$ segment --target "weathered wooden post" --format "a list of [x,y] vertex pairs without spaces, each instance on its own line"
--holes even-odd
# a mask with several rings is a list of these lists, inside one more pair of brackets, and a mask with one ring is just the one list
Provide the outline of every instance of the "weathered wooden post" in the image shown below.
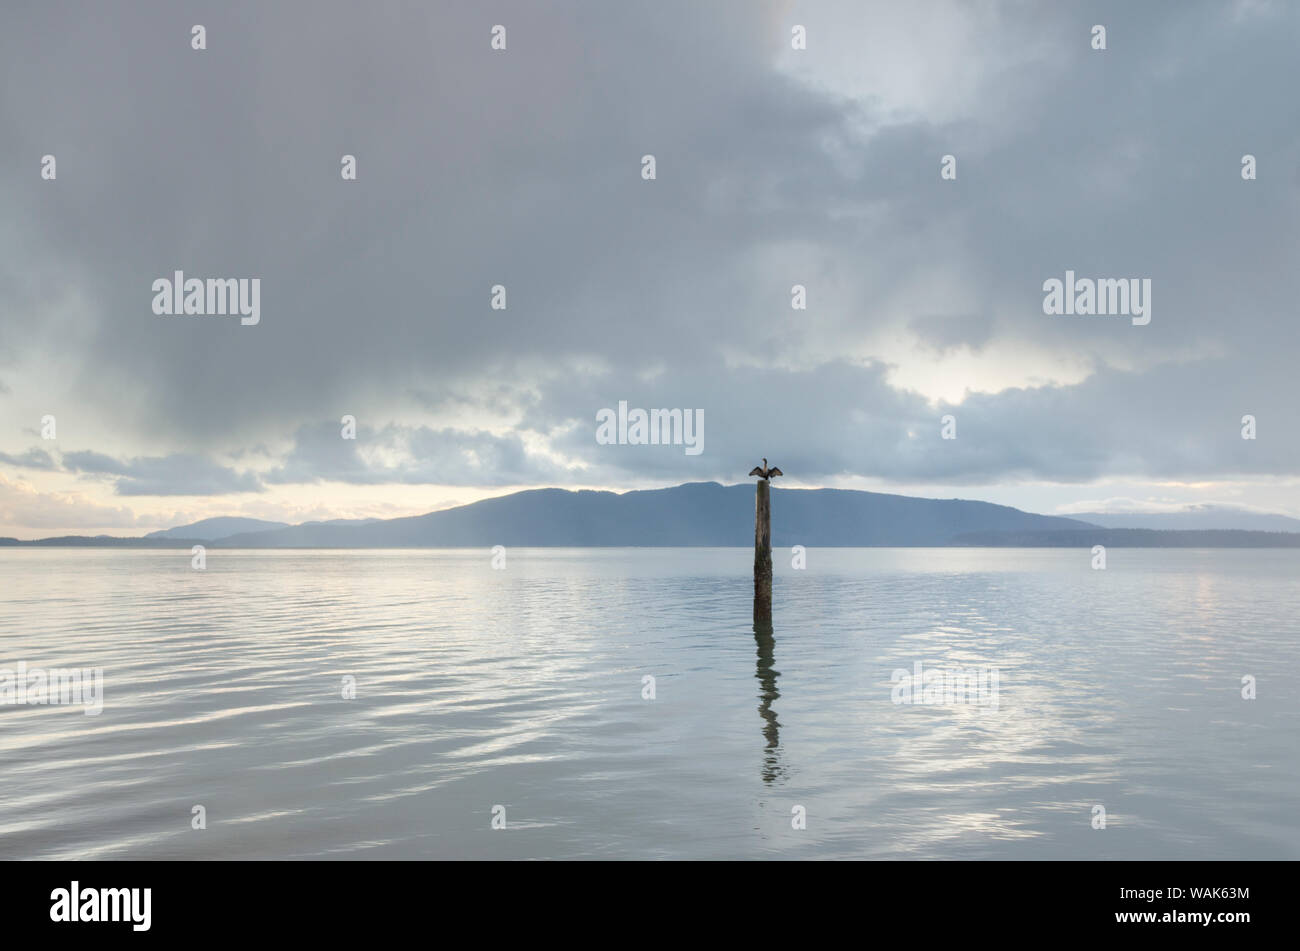
[[748,475],[760,477],[756,489],[754,582],[754,622],[770,627],[772,618],[771,598],[772,594],[771,530],[770,523],[770,479],[784,474],[775,466],[769,468],[765,457],[762,466],[754,468]]
[[754,584],[754,622],[771,624],[772,570],[770,512],[770,482],[765,478],[757,482],[755,531]]

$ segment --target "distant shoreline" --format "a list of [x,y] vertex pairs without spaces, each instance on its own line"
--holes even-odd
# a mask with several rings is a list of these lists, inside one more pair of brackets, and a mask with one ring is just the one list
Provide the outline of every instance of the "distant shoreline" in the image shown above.
[[[1116,530],[1091,533],[1077,540],[1016,538],[1004,540],[961,540],[943,544],[827,544],[804,546],[816,549],[891,549],[904,550],[1049,549],[1062,550],[1089,549],[1096,545],[1111,548],[1156,550],[1169,549],[1196,550],[1275,550],[1300,549],[1300,533],[1269,533],[1231,530],[1213,531]],[[224,540],[119,538],[103,539],[71,537],[31,540],[0,538],[0,548],[174,550],[188,550],[196,546],[231,551],[352,551],[491,550],[492,544],[348,545],[269,545],[225,544]],[[750,545],[674,544],[629,544],[589,545],[507,541],[506,547],[536,549],[580,549],[603,550],[634,549],[694,549],[751,550]],[[1118,532],[1146,535],[1173,535],[1200,536],[1215,534],[1235,537],[1208,541],[1201,537],[1172,540],[1140,538],[1114,538]],[[1263,539],[1239,537],[1256,535],[1273,536]]]
[[[207,547],[288,550],[328,550],[526,547],[551,548],[744,548],[752,545],[755,497],[753,484],[689,483],[672,487],[624,492],[548,489],[527,490],[416,516],[288,524],[238,517],[215,517],[138,537],[67,535],[25,540],[0,537],[0,547],[173,548]],[[1290,531],[1292,521],[1254,527],[1111,527],[1077,518],[1043,515],[977,500],[919,498],[857,490],[772,488],[772,543],[774,548],[1026,548],[1300,548],[1300,531]]]

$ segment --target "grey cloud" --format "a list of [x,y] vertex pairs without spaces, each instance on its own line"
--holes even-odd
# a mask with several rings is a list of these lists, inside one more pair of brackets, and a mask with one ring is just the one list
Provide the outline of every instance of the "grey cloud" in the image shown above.
[[[961,404],[934,403],[890,387],[884,365],[827,364],[810,371],[697,367],[644,384],[608,376],[599,380],[572,380],[548,390],[525,424],[543,432],[567,422],[550,414],[549,407],[574,406],[576,426],[555,442],[564,453],[589,461],[595,474],[612,482],[641,477],[735,480],[762,454],[776,460],[789,477],[816,482],[863,472],[898,480],[924,479],[973,484],[1010,476],[1072,482],[1135,473],[1154,478],[1189,478],[1208,470],[1253,475],[1282,475],[1296,472],[1300,429],[1283,400],[1257,401],[1252,380],[1232,377],[1225,361],[1210,360],[1138,373],[1104,369],[1077,386],[1047,386],[968,396]],[[594,441],[596,411],[624,399],[633,407],[691,407],[705,410],[705,453],[687,458],[677,446],[598,446]],[[1256,415],[1261,432],[1255,441],[1241,440],[1241,415]],[[1286,355],[1280,355],[1260,372],[1272,379],[1285,379]],[[957,439],[941,439],[941,418],[955,416]]]
[[129,472],[129,464],[102,453],[91,451],[76,451],[63,453],[63,464],[68,471],[96,475],[126,476]]
[[20,455],[0,452],[0,463],[18,467],[51,471],[57,469],[58,465],[52,456],[47,452],[38,448],[33,448]]
[[[332,422],[299,428],[293,447],[283,462],[264,476],[268,484],[331,481],[360,484],[515,485],[564,480],[569,474],[549,461],[528,453],[520,436],[389,425],[381,428],[358,425],[355,439],[342,439],[340,426]],[[397,462],[368,461],[365,454],[376,452]]]
[[993,314],[987,313],[966,315],[920,315],[912,318],[907,325],[909,330],[918,337],[922,344],[941,353],[965,347],[974,350],[979,350],[990,340],[994,327]]
[[[789,13],[781,3],[501,4],[490,16],[469,5],[281,3],[69,9],[46,3],[0,14],[0,57],[7,66],[0,196],[24,230],[5,235],[0,296],[37,313],[51,280],[76,281],[95,304],[69,346],[85,347],[84,402],[122,408],[118,438],[169,442],[179,464],[81,460],[129,494],[181,485],[251,486],[257,478],[183,455],[193,444],[231,454],[295,438],[269,480],[475,484],[723,477],[778,439],[782,467],[814,479],[850,474],[966,481],[1021,477],[1300,472],[1300,442],[1281,410],[1297,402],[1292,274],[1300,246],[1300,130],[1294,36],[1300,10],[1234,22],[1220,4],[1097,4],[1086,16],[1050,5],[992,4],[968,71],[984,76],[986,96],[958,118],[899,117],[868,90],[858,99],[800,82],[772,67]],[[943,408],[890,386],[885,356],[862,351],[869,333],[914,337],[929,352],[1081,353],[1098,371],[1079,385],[1008,391]],[[1070,268],[1083,275],[1152,277],[1155,315],[1149,328],[1043,316],[1041,282]],[[705,454],[594,445],[594,412],[623,398],[635,405],[705,408]],[[192,276],[262,277],[262,323],[152,315],[149,282],[179,267]],[[521,437],[425,428],[409,420],[427,410],[513,414],[586,468],[577,473],[528,454]],[[410,449],[414,462],[389,469],[368,464],[318,420],[340,405],[376,422],[368,437]],[[814,32],[841,29],[889,14],[892,5],[800,5]],[[48,347],[36,321],[4,317],[0,330],[18,359],[39,362]],[[1248,411],[1270,421],[1255,444],[1242,446],[1232,422]],[[35,161],[47,150],[59,155],[59,182],[40,182]],[[932,445],[942,412],[958,416],[959,439]],[[1261,180],[1244,184],[1237,173],[1242,152],[1260,156]],[[491,22],[509,25],[509,51],[487,50]],[[1089,50],[1089,23],[1107,23],[1111,49]],[[188,23],[208,26],[209,50],[189,50]],[[809,286],[809,311],[790,312],[789,286]],[[359,181],[339,180],[341,154],[358,156]],[[957,155],[958,181],[939,181],[939,157]],[[657,155],[659,180],[640,181],[640,155]],[[489,310],[489,287],[507,285],[509,310]],[[1177,355],[1201,347],[1222,355],[1190,364]],[[609,372],[549,374],[586,362]],[[659,364],[665,374],[643,385],[639,374]]]
[[116,494],[126,496],[217,495],[259,491],[263,488],[257,475],[247,472],[238,472],[199,455],[179,453],[161,457],[144,457],[121,460],[93,451],[65,452],[62,457],[64,468],[68,471],[94,477],[108,477],[114,481]]

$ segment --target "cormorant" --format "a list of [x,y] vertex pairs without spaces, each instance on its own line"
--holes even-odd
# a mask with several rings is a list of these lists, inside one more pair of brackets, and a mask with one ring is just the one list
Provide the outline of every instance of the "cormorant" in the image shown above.
[[774,466],[769,468],[767,465],[767,458],[763,457],[763,467],[756,467],[748,474],[751,476],[758,476],[764,479],[769,479],[776,476],[783,476],[782,470]]

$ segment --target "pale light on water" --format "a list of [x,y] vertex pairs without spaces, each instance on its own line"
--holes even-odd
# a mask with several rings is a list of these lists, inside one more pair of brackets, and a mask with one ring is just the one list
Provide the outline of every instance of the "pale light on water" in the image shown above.
[[[1087,550],[811,549],[804,572],[776,551],[774,634],[755,633],[750,623],[752,549],[510,549],[505,570],[492,570],[488,550],[258,551],[209,549],[206,571],[191,570],[189,550],[0,549],[0,666],[104,668],[104,708],[97,717],[72,706],[0,705],[0,858],[608,858],[1300,858],[1296,789],[1300,788],[1300,551],[1110,549],[1106,571],[1092,571]],[[998,669],[998,706],[892,703],[891,671],[925,667]],[[1241,698],[1243,675],[1258,678],[1258,699]],[[206,807],[207,829],[191,829],[191,810]],[[492,830],[492,808],[505,806],[506,829]],[[1105,806],[1107,828],[1092,829],[1093,806]],[[807,828],[791,828],[794,807],[806,808]],[[356,699],[342,698],[346,675],[356,677]],[[655,677],[655,699],[642,699],[644,676]]]

